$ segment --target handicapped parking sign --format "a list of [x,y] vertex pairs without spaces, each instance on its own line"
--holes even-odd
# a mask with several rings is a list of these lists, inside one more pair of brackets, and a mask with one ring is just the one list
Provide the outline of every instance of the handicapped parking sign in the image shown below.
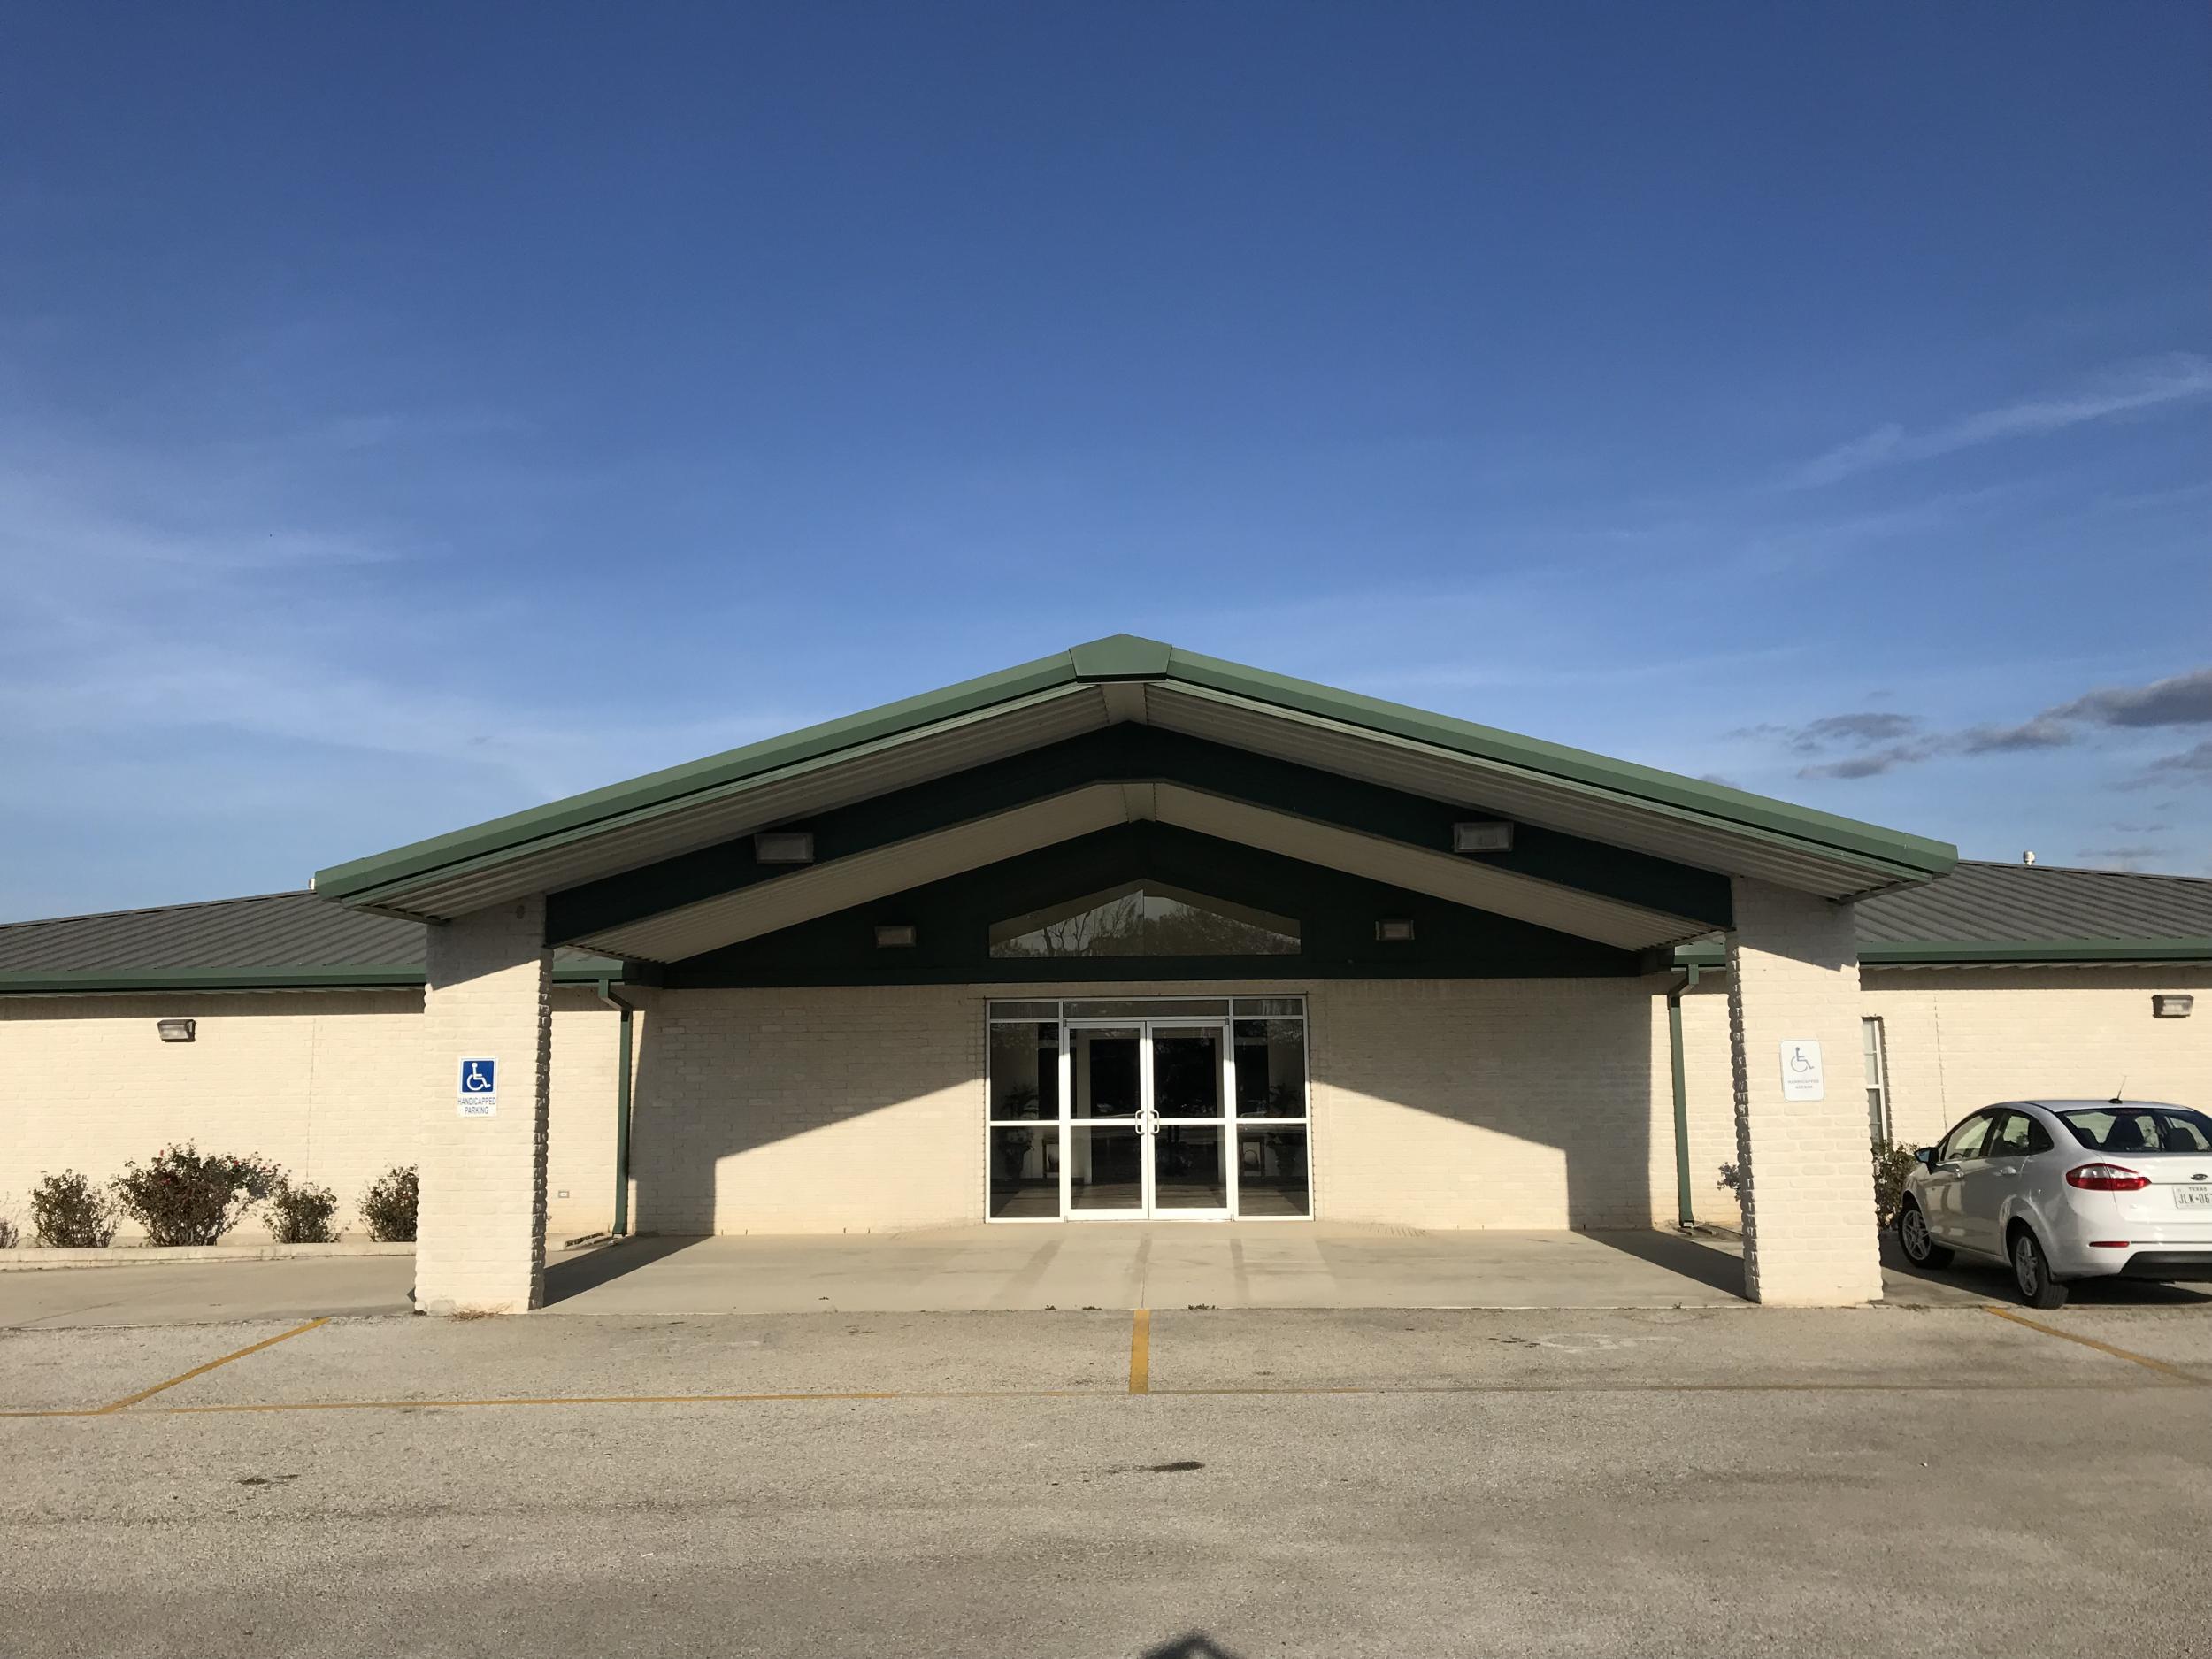
[[1824,1100],[1824,1077],[1820,1043],[1813,1039],[1784,1040],[1779,1045],[1783,1098],[1789,1102],[1816,1102]]
[[489,1117],[495,1115],[497,1103],[497,1060],[488,1056],[463,1057],[459,1063],[457,1093],[457,1111],[461,1117]]

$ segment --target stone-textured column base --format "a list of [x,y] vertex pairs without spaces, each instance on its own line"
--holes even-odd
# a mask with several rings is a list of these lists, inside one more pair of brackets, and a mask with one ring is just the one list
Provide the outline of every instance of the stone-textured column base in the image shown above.
[[[1860,1021],[1860,991],[1853,907],[1740,878],[1732,882],[1735,927],[1729,935],[1729,1001],[1747,1292],[1755,1301],[1787,1305],[1843,1306],[1878,1299],[1881,1290]],[[1820,1043],[1825,1097],[1818,1101],[1787,1101],[1782,1083],[1781,1044],[1808,1039]]]
[[[416,1259],[416,1307],[420,1313],[524,1312],[543,1302],[550,1056],[550,953],[544,943],[544,901],[515,901],[429,928],[425,1015],[431,1057],[419,1144],[420,1200]],[[491,1117],[463,1117],[458,1103],[459,1065],[464,1057],[496,1059],[497,1102]]]

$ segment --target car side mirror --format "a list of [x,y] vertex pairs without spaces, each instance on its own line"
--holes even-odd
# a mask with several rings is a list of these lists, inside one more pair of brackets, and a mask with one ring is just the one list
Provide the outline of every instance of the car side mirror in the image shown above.
[[1931,1147],[1922,1147],[1913,1154],[1917,1163],[1926,1169],[1933,1170],[1937,1158],[1937,1149]]

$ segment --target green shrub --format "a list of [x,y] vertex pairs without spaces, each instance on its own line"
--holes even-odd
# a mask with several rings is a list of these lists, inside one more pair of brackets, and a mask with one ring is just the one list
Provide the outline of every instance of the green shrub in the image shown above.
[[120,1217],[116,1205],[104,1192],[74,1170],[65,1170],[58,1174],[44,1175],[33,1189],[30,1197],[34,1231],[40,1243],[50,1248],[104,1248],[111,1243]]
[[201,1155],[190,1142],[165,1148],[144,1166],[132,1161],[111,1184],[123,1210],[143,1226],[150,1244],[159,1246],[204,1246],[215,1244],[257,1202],[268,1196],[282,1173],[263,1160],[224,1155]]
[[1878,1137],[1871,1143],[1878,1225],[1885,1230],[1893,1225],[1898,1214],[1905,1179],[1917,1165],[1916,1148]]
[[270,1229],[276,1242],[287,1244],[326,1244],[338,1242],[338,1234],[330,1224],[338,1202],[332,1189],[306,1183],[294,1184],[288,1176],[279,1176],[267,1199]]
[[358,1208],[372,1239],[380,1242],[415,1242],[419,1204],[419,1175],[415,1166],[398,1166],[388,1171],[365,1188]]
[[0,1214],[0,1249],[11,1250],[19,1248],[21,1243],[20,1229],[11,1215]]

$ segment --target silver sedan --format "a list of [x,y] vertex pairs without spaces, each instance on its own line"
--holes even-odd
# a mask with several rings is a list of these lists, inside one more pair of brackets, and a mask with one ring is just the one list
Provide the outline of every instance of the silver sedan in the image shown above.
[[1896,1222],[1901,1249],[1916,1266],[1941,1267],[1956,1253],[2010,1264],[2022,1300],[2042,1310],[2063,1306],[2070,1280],[2124,1276],[2153,1280],[2212,1280],[2212,1118],[2191,1109],[2156,1102],[2050,1100],[2006,1102],[1978,1110],[1953,1127],[1936,1146],[1922,1148],[1904,1184]]

